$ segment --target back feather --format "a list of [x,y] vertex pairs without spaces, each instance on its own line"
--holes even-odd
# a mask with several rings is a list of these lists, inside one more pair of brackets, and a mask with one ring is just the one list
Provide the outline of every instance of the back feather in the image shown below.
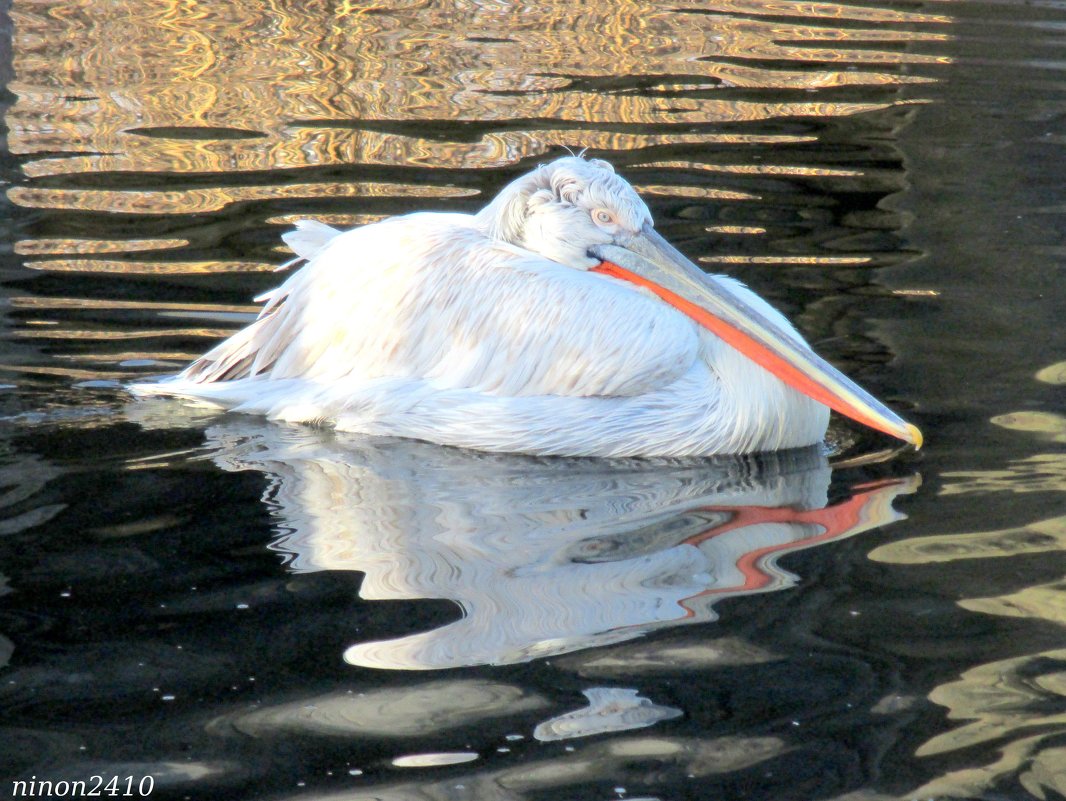
[[312,220],[300,220],[295,223],[295,230],[282,234],[282,239],[295,253],[296,257],[276,267],[273,271],[278,272],[286,270],[301,261],[309,261],[321,252],[329,242],[333,240],[341,231],[325,224]]
[[311,260],[331,241],[342,231],[322,223],[312,220],[300,220],[295,223],[295,229],[282,235],[283,240],[297,255],[300,259]]

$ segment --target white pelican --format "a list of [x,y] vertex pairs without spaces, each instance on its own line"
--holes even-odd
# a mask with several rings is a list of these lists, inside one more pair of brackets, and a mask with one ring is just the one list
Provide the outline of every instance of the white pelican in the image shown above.
[[343,232],[307,221],[284,239],[307,264],[270,293],[257,320],[167,380],[133,386],[134,393],[186,397],[290,422],[329,423],[341,430],[410,438],[487,451],[590,456],[687,456],[776,450],[820,443],[828,427],[829,407],[920,448],[921,433],[817,356],[782,315],[735,279],[705,274],[655,232],[649,210],[634,189],[605,162],[566,156],[516,179],[478,214],[414,213]]

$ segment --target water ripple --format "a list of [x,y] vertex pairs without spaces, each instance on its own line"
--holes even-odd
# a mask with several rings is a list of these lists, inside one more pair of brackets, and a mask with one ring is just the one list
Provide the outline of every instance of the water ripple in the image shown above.
[[281,532],[273,547],[287,554],[293,571],[356,570],[365,573],[359,594],[368,601],[447,597],[462,606],[461,620],[398,639],[361,642],[347,648],[345,660],[364,667],[422,670],[470,665],[515,663],[631,639],[656,628],[717,619],[714,604],[729,597],[792,587],[797,578],[776,564],[782,554],[849,536],[900,518],[891,506],[893,498],[918,486],[914,478],[856,492],[847,502],[826,506],[829,466],[818,450],[751,458],[666,462],[642,460],[548,460],[469,453],[412,442],[376,442],[236,422],[208,429],[217,464],[227,470],[257,470],[271,478],[267,500]]

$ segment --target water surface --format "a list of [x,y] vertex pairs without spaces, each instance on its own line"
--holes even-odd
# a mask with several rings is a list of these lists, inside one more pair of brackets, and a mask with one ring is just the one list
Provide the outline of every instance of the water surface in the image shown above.
[[[0,773],[5,781],[153,775],[160,797],[393,799],[1052,798],[1066,796],[1066,623],[1062,294],[1063,7],[1059,2],[690,0],[601,4],[574,18],[573,4],[279,2],[191,3],[13,0],[0,42],[6,146],[0,154],[0,282]],[[163,402],[133,403],[122,384],[175,369],[254,317],[252,297],[279,282],[280,234],[297,218],[354,226],[415,209],[475,211],[513,177],[566,148],[610,160],[645,195],[663,233],[709,270],[738,276],[791,317],[820,352],[924,429],[926,450],[893,454],[882,437],[835,420],[829,450],[698,461],[576,460],[479,455],[416,443],[348,437]]]

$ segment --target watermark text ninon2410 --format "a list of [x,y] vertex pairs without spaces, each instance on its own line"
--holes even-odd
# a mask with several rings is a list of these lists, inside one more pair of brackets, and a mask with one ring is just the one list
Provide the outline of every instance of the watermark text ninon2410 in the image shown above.
[[124,777],[93,775],[86,780],[61,780],[57,781],[41,779],[34,776],[26,780],[13,780],[12,798],[142,798],[150,796],[154,789],[154,779],[151,775],[138,778],[131,776]]

